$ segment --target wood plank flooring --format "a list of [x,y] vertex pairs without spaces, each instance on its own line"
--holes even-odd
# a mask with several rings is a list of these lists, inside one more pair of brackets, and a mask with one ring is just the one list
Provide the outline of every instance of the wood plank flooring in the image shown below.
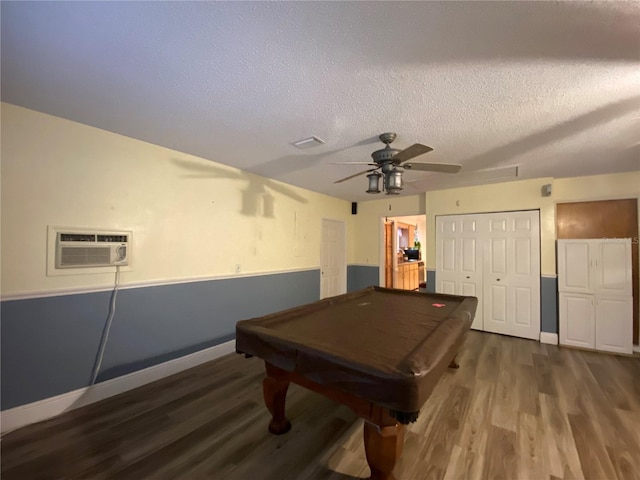
[[[369,476],[362,439],[362,421],[346,408],[292,384],[288,392],[287,415],[294,427],[287,435],[277,437],[266,432],[269,419],[262,397],[263,362],[233,354],[135,390],[5,435],[1,443],[1,480],[108,479],[154,479],[296,480],[303,479],[352,480]],[[553,479],[640,480],[640,357],[623,357],[568,349],[487,333],[471,332],[458,357],[460,369],[447,371],[423,408],[419,420],[407,429],[403,455],[395,470],[398,480],[449,479]]]

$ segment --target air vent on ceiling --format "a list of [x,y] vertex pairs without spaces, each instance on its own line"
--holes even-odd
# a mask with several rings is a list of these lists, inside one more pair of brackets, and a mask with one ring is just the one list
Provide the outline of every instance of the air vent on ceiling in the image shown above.
[[325,143],[323,140],[316,136],[311,136],[311,137],[297,141],[292,143],[293,146],[300,149],[305,149],[321,145]]

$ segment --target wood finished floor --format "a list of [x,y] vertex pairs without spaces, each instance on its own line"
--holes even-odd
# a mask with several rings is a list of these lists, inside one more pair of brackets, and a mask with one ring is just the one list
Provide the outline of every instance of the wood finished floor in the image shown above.
[[[319,479],[346,480],[368,477],[362,438],[362,422],[347,409],[293,384],[288,393],[287,414],[294,426],[288,434],[277,438],[267,432],[268,415],[261,396],[262,361],[233,354],[135,390],[42,423],[11,432],[2,438],[2,480],[75,479],[181,479],[278,480]],[[458,358],[462,368],[447,371],[424,407],[418,422],[408,427],[402,458],[394,472],[399,480],[444,479],[640,479],[640,359],[573,350],[485,333],[471,332]]]

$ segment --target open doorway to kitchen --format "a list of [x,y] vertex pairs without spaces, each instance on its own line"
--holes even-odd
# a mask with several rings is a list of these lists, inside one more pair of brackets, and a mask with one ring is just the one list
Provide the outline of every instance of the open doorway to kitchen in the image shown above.
[[408,290],[418,290],[421,284],[426,282],[425,264],[426,240],[426,215],[421,215],[387,217],[381,218],[383,237],[381,257],[384,257],[384,267],[381,271],[380,284],[388,288],[394,288]]

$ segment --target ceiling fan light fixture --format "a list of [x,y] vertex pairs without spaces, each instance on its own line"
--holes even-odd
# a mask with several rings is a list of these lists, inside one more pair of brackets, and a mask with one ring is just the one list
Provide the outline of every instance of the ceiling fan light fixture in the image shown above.
[[372,194],[376,194],[381,193],[379,186],[380,177],[383,176],[378,172],[373,172],[368,175],[367,176],[369,184],[366,193]]
[[403,189],[402,184],[402,177],[403,169],[395,168],[385,175],[385,184],[386,190],[388,194],[397,194]]

